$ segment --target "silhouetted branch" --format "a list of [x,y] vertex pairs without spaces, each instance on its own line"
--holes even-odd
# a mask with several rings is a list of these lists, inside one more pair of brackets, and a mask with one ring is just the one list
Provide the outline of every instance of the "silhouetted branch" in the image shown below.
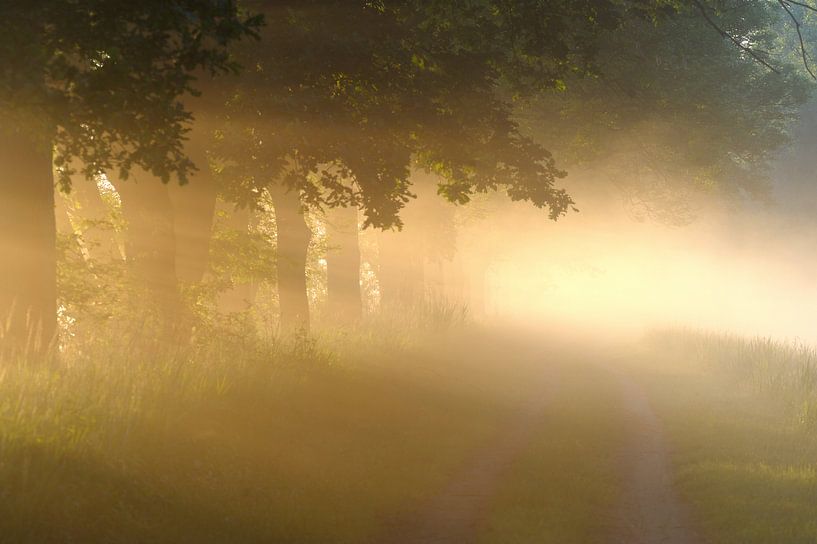
[[817,9],[799,2],[795,2],[791,0],[778,0],[779,3],[790,17],[795,26],[799,41],[800,50],[804,66],[811,78],[817,80],[817,76],[810,67],[809,61],[801,30],[801,24],[789,7],[789,3],[804,7],[805,7],[817,12]]
[[805,8],[816,13],[817,13],[817,7],[801,2],[800,2],[793,0],[786,0],[787,3],[790,4]]
[[744,45],[736,38],[722,28],[712,19],[708,13],[705,5],[698,0],[692,0],[692,2],[700,12],[708,24],[718,32],[723,37],[729,40],[738,48],[750,56],[756,61],[775,73],[781,73],[777,69],[759,55],[751,48]]

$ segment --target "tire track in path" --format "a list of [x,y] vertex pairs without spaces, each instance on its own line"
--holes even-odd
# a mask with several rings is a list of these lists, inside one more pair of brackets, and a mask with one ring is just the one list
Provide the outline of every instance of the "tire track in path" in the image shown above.
[[[686,509],[675,492],[668,452],[659,422],[651,407],[644,391],[628,376],[599,368],[599,373],[606,378],[617,382],[621,392],[622,407],[627,423],[627,438],[624,446],[618,454],[623,486],[621,499],[611,515],[609,536],[604,541],[610,544],[703,544],[692,528]],[[388,524],[385,529],[373,542],[379,544],[472,544],[478,540],[481,524],[500,484],[515,460],[524,452],[547,409],[552,405],[552,378],[495,440],[474,455],[443,490],[418,509]]]
[[500,483],[513,463],[526,449],[532,437],[532,430],[537,428],[537,424],[544,415],[550,400],[550,385],[546,384],[535,398],[530,399],[522,411],[512,419],[507,428],[491,443],[476,454],[441,492],[418,510],[405,518],[390,524],[386,533],[374,541],[385,544],[471,544],[477,541],[481,524]]
[[613,375],[613,379],[618,379],[621,387],[624,412],[628,422],[629,436],[621,456],[621,465],[624,472],[624,493],[616,515],[617,521],[611,542],[625,544],[698,544],[702,542],[691,526],[687,511],[675,492],[668,452],[659,421],[651,408],[645,393],[631,378],[621,375]]

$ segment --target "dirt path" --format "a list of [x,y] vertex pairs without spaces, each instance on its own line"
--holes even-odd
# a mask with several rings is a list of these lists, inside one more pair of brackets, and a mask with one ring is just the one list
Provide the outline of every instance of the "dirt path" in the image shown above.
[[[623,544],[697,544],[701,542],[690,528],[686,513],[673,489],[667,449],[663,439],[659,423],[643,391],[629,377],[610,373],[608,378],[619,382],[622,390],[623,405],[631,430],[631,438],[621,456],[621,469],[625,475],[626,486],[623,499],[613,516],[610,543]],[[373,541],[386,544],[467,544],[476,542],[480,525],[495,493],[507,470],[528,445],[531,434],[548,406],[550,396],[545,389],[494,443],[479,452],[438,496],[420,509],[389,525],[384,533]]]
[[537,422],[542,416],[549,401],[548,385],[539,396],[531,400],[525,410],[513,420],[506,431],[492,444],[478,453],[439,495],[422,508],[401,520],[394,522],[376,542],[386,544],[470,544],[477,541],[480,522],[484,519],[499,484],[515,460],[526,449],[531,437],[531,429],[536,428]]
[[622,456],[622,468],[625,472],[627,484],[623,500],[617,515],[618,521],[613,541],[630,544],[697,544],[701,542],[690,526],[687,513],[674,491],[667,450],[659,423],[650,406],[644,391],[627,376],[615,376],[621,384],[624,407],[632,433],[631,438]]

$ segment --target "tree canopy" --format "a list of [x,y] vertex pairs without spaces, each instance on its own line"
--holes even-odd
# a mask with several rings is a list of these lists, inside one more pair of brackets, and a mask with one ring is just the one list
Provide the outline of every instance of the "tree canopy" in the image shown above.
[[72,161],[76,158],[88,176],[118,168],[125,177],[134,164],[167,181],[172,175],[184,182],[193,165],[183,152],[183,141],[191,116],[180,101],[184,94],[196,94],[196,75],[235,71],[238,66],[229,54],[228,44],[256,32],[262,20],[256,16],[241,15],[234,0],[149,0],[136,2],[125,0],[32,0],[0,3],[0,56],[4,61],[0,69],[0,126],[19,127],[53,143],[63,186],[69,186]]
[[37,0],[0,2],[0,168],[0,302],[0,312],[6,326],[2,332],[3,351],[47,351],[57,334],[56,263],[53,166],[64,189],[69,189],[72,171],[78,166],[88,179],[116,169],[124,179],[135,165],[167,181],[174,175],[183,183],[194,167],[182,150],[191,115],[183,105],[184,94],[197,94],[194,84],[197,75],[235,70],[236,65],[229,55],[228,44],[254,33],[261,21],[258,17],[241,15],[233,0],[151,0],[138,2],[109,0]]
[[807,79],[784,15],[777,2],[718,2],[718,9],[705,8],[712,23],[731,37],[745,37],[745,43],[769,61],[765,65],[714,30],[692,6],[657,24],[631,17],[618,29],[606,33],[600,40],[597,77],[573,77],[566,81],[565,91],[542,94],[519,111],[527,129],[539,136],[566,168],[604,168],[634,205],[638,214],[670,222],[687,221],[691,214],[686,197],[690,192],[762,198],[767,194],[769,167],[777,151],[788,141],[789,129],[808,93]]
[[[156,182],[153,196],[139,193],[149,182],[122,186],[127,216],[161,221],[162,230],[144,229],[147,262],[162,261],[167,292],[179,292],[174,255],[180,244],[196,245],[194,283],[204,277],[217,193],[208,176],[190,177],[195,168],[215,173],[221,197],[231,203],[256,204],[269,197],[275,215],[278,294],[294,291],[291,316],[308,316],[304,270],[313,233],[300,208],[348,208],[342,222],[354,226],[361,209],[365,226],[387,229],[402,226],[404,206],[415,196],[417,178],[445,200],[463,205],[483,193],[502,193],[511,200],[530,203],[555,220],[575,207],[561,180],[570,172],[600,165],[643,214],[678,223],[689,215],[683,197],[687,192],[763,195],[767,167],[775,151],[787,141],[789,125],[807,94],[805,74],[811,69],[810,20],[816,12],[807,5],[781,1],[681,0],[471,0],[464,2],[405,0],[301,0],[188,0],[129,2],[115,0],[5,2],[0,8],[0,108],[0,137],[21,145],[32,166],[26,173],[1,179],[6,202],[27,202],[29,212],[7,206],[4,251],[36,239],[41,256],[26,265],[9,264],[0,309],[25,291],[53,300],[53,186],[51,156],[65,190],[76,168],[87,177],[108,173],[116,186],[136,168],[166,182],[174,178],[195,188],[172,196]],[[342,274],[359,293],[358,270]],[[25,268],[44,270],[37,287]],[[450,237],[454,229],[441,226],[431,236]],[[13,224],[35,225],[29,233],[14,232]],[[139,253],[132,242],[128,262],[137,263]],[[6,161],[22,154],[7,146]],[[137,219],[129,222],[135,236]]]
[[400,224],[399,212],[412,193],[408,176],[412,163],[440,175],[439,194],[453,202],[466,203],[475,192],[503,189],[511,199],[528,201],[557,218],[569,209],[573,201],[555,182],[564,175],[548,151],[522,133],[512,115],[514,96],[560,87],[568,75],[590,71],[598,50],[601,33],[619,27],[626,17],[649,19],[669,10],[665,2],[496,2],[341,2],[254,2],[249,5],[265,14],[264,48],[244,47],[239,56],[250,69],[226,96],[230,109],[226,127],[220,136],[224,169],[237,199],[249,199],[286,170],[285,185],[300,190],[309,205],[360,205],[370,226],[387,227]]

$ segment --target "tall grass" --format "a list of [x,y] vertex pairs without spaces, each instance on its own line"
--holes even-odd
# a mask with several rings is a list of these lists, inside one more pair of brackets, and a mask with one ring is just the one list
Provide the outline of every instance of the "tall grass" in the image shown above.
[[817,494],[817,386],[815,382],[815,348],[798,341],[778,341],[766,338],[743,338],[734,335],[690,330],[665,330],[650,334],[648,350],[638,377],[647,391],[669,442],[679,490],[689,505],[694,519],[706,541],[727,544],[805,543],[817,542],[817,503],[814,499]]
[[817,348],[800,341],[784,341],[763,337],[748,338],[726,333],[683,329],[670,329],[651,332],[646,340],[653,348],[673,357],[704,365],[728,377],[736,386],[749,388],[753,392],[774,397],[784,402],[801,423],[817,428]]
[[486,385],[500,382],[482,371],[463,372],[467,357],[452,357],[436,333],[458,327],[453,321],[441,322],[440,311],[427,316],[404,314],[370,321],[355,329],[318,328],[312,335],[258,337],[235,330],[211,328],[183,346],[162,342],[130,322],[95,330],[85,327],[65,345],[58,365],[44,365],[9,359],[0,364],[0,543],[88,542],[361,542],[382,524],[383,518],[414,503],[443,484],[452,470],[497,427],[505,412]]
[[389,304],[382,307],[381,311],[370,314],[366,320],[369,326],[395,331],[445,332],[453,328],[462,327],[470,322],[469,307],[465,304],[446,297],[432,290],[428,290],[410,302]]

